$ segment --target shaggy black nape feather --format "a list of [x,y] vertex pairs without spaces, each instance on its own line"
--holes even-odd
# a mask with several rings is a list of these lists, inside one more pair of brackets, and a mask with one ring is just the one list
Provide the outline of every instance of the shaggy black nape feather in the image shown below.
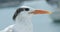
[[13,20],[15,20],[19,13],[25,10],[25,11],[29,11],[29,8],[18,8],[13,16]]
[[23,12],[23,8],[18,8],[13,16],[13,20],[15,20],[18,15],[22,10]]

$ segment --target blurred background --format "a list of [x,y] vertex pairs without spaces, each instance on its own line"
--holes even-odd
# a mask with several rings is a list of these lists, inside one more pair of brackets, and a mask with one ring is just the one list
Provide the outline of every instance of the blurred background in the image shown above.
[[45,15],[37,15],[32,18],[32,22],[34,26],[34,32],[60,32],[60,0],[0,0],[0,30],[2,30],[8,26],[14,24],[14,20],[13,22],[12,17],[16,9],[23,5],[33,7],[31,8],[40,9],[47,10],[53,12],[51,15],[43,14]]

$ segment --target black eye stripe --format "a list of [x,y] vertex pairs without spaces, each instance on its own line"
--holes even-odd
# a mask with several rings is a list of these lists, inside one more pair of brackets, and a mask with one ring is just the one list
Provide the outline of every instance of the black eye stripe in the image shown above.
[[25,11],[29,11],[29,8],[18,8],[13,16],[13,20],[15,20],[19,13],[25,10]]
[[29,11],[29,8],[25,8],[25,11]]
[[29,8],[25,8],[26,11],[29,11]]

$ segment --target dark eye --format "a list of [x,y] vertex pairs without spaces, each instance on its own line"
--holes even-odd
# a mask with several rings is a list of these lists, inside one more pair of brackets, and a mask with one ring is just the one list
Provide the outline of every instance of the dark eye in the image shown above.
[[29,8],[25,8],[25,11],[29,11]]

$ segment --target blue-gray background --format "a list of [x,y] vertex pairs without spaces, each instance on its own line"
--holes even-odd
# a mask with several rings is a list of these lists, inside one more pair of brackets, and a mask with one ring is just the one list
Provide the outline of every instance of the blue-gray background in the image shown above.
[[[51,15],[46,14],[44,15],[39,15],[33,16],[32,20],[34,27],[34,32],[60,32],[60,25],[58,24],[54,24],[51,17],[49,16]],[[20,7],[19,5],[18,7],[14,7],[6,8],[1,8],[0,11],[0,30],[1,30],[10,25],[14,23],[14,20],[13,22],[12,17],[16,9]],[[47,4],[48,3],[43,0],[41,1],[36,1],[26,2],[25,1],[23,5],[29,6],[34,8],[37,9],[41,9],[48,10],[54,12],[54,10],[51,6]]]

